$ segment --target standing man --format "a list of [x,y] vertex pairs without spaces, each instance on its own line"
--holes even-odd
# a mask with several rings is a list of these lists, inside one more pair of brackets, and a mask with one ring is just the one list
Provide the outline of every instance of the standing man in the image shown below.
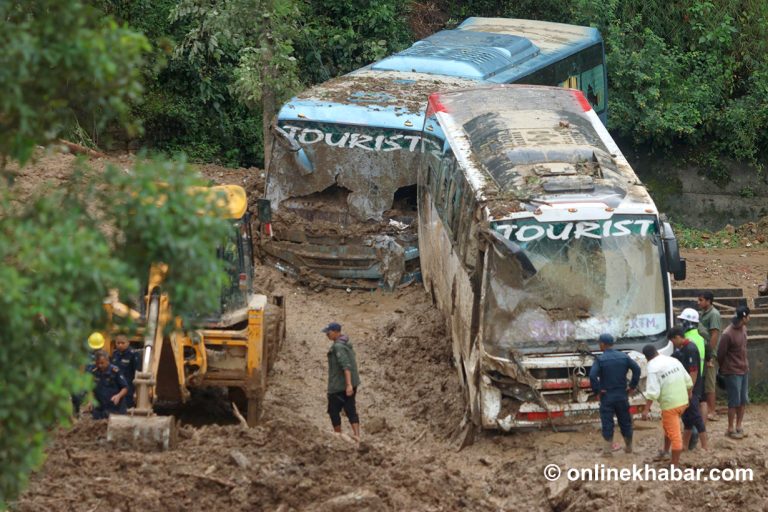
[[705,361],[704,378],[704,400],[702,404],[702,412],[708,420],[713,421],[718,419],[715,407],[716,399],[717,350],[721,331],[721,316],[719,311],[713,306],[714,298],[712,291],[704,291],[698,298],[698,305],[700,312],[699,332],[706,342],[708,350],[708,356]]
[[701,374],[701,362],[698,348],[689,340],[685,337],[682,328],[676,328],[670,329],[669,338],[675,348],[673,357],[679,361],[688,372],[693,382],[693,386],[688,406],[682,416],[683,426],[683,450],[688,449],[693,432],[693,427],[697,429],[703,450],[708,449],[708,445],[705,424],[699,406],[704,387],[704,380]]
[[678,465],[683,447],[683,443],[680,426],[681,416],[687,407],[693,383],[689,374],[678,360],[658,353],[657,349],[650,344],[643,347],[643,353],[648,362],[646,388],[645,394],[647,402],[642,415],[643,419],[648,419],[651,406],[654,400],[658,400],[662,414],[662,423],[665,435],[663,450],[659,452],[657,459],[662,460],[671,451],[671,465]]
[[730,324],[723,332],[719,344],[717,355],[721,373],[725,379],[728,402],[728,429],[726,433],[730,438],[740,439],[744,437],[742,425],[747,400],[748,386],[747,325],[749,321],[750,309],[745,306],[739,306]]
[[[613,335],[605,333],[599,336],[598,340],[600,349],[603,353],[596,358],[590,370],[590,382],[593,392],[598,393],[600,404],[600,413],[602,428],[602,434],[605,441],[603,454],[611,457],[613,448],[614,422],[614,414],[618,421],[621,432],[625,442],[625,453],[632,453],[632,439],[633,435],[632,422],[629,407],[628,392],[633,393],[638,384],[641,372],[639,365],[626,354],[612,349],[615,342]],[[632,376],[628,387],[626,376],[631,369]]]
[[[694,343],[699,352],[700,367],[699,371],[699,375],[703,375],[705,370],[705,362],[707,357],[711,357],[711,352],[704,338],[699,332],[699,314],[694,308],[685,308],[678,317],[681,323],[685,338]],[[705,405],[703,413],[705,418],[707,413]]]
[[110,363],[108,354],[102,350],[97,350],[94,355],[94,364],[88,366],[86,370],[93,375],[95,383],[94,395],[97,403],[92,412],[93,419],[107,419],[112,413],[125,414],[127,411],[124,399],[128,391],[128,386],[124,377],[118,368]]
[[328,359],[328,407],[327,411],[331,419],[333,428],[336,433],[341,433],[341,411],[344,411],[350,423],[353,433],[353,437],[359,442],[360,434],[359,420],[356,409],[356,391],[360,382],[355,353],[349,338],[341,333],[341,325],[335,322],[331,322],[322,331],[332,343],[327,355]]
[[134,381],[136,372],[141,370],[141,353],[131,348],[128,338],[125,334],[121,333],[116,335],[115,340],[115,345],[116,349],[113,353],[111,363],[119,368],[126,380],[128,385],[128,392],[126,398],[126,405],[128,409],[134,407]]

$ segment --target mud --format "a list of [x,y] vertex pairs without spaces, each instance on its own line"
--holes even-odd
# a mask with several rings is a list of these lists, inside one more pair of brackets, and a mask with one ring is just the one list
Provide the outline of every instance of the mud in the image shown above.
[[[265,291],[284,294],[288,306],[287,337],[269,383],[262,424],[251,430],[231,423],[226,406],[187,410],[177,450],[164,453],[141,453],[106,445],[106,424],[85,419],[54,433],[45,464],[32,476],[29,489],[11,509],[20,511],[249,510],[306,511],[461,510],[591,511],[598,510],[763,510],[768,498],[767,439],[762,426],[768,423],[768,406],[748,406],[744,427],[749,436],[739,441],[725,438],[725,420],[709,423],[712,451],[683,453],[685,467],[752,469],[751,482],[607,482],[558,480],[550,483],[543,475],[544,467],[555,462],[564,470],[595,467],[623,468],[633,464],[662,468],[651,460],[662,440],[659,422],[636,422],[635,453],[600,458],[601,439],[597,425],[559,432],[548,430],[507,434],[477,433],[474,444],[458,451],[463,404],[457,370],[453,367],[450,344],[443,322],[420,285],[412,285],[393,293],[329,290],[317,293],[270,268],[257,268],[258,286]],[[340,323],[356,349],[362,381],[357,399],[364,440],[359,447],[345,436],[332,435],[326,413],[327,341],[319,330],[332,320]],[[728,249],[687,251],[689,277],[685,287],[744,287],[763,279],[768,268],[767,250]]]

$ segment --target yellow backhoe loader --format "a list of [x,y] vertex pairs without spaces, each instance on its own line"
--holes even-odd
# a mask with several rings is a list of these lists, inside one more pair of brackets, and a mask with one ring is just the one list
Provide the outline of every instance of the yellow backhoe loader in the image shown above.
[[208,189],[220,197],[226,193],[226,212],[232,223],[232,235],[216,252],[223,259],[230,278],[228,286],[222,291],[219,310],[208,315],[193,329],[187,329],[172,312],[172,300],[162,287],[169,267],[160,263],[151,266],[141,312],[137,311],[120,302],[114,294],[104,302],[108,323],[105,336],[111,349],[116,317],[129,317],[143,325],[131,345],[142,350],[142,369],[135,376],[136,406],[126,415],[110,415],[107,440],[141,449],[171,449],[176,441],[176,422],[173,416],[161,416],[154,413],[154,405],[181,404],[187,401],[193,388],[216,387],[227,388],[230,399],[250,426],[254,426],[260,416],[268,375],[285,335],[285,310],[282,296],[269,297],[253,292],[253,266],[252,243],[246,193],[240,186],[228,185]]

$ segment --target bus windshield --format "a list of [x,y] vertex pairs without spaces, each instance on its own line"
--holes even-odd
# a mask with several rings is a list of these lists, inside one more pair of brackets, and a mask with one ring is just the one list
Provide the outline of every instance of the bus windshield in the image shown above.
[[492,226],[501,236],[521,249],[518,258],[498,249],[489,251],[484,312],[484,340],[486,351],[497,357],[508,357],[513,350],[545,349],[549,351],[575,351],[577,342],[593,341],[603,332],[612,333],[618,340],[658,335],[666,330],[664,279],[661,263],[656,223],[653,217],[618,215],[609,220],[539,223],[532,219],[495,222]]

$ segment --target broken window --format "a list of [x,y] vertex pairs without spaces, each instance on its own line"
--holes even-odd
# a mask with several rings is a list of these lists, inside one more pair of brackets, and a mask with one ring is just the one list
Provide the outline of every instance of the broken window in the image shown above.
[[[539,223],[532,219],[505,221],[493,227],[523,252],[518,259],[496,248],[488,253],[484,315],[484,342],[487,352],[500,357],[508,357],[511,350],[520,349],[574,350],[576,341],[593,341],[603,332],[611,333],[619,339],[658,335],[666,330],[664,282],[655,222],[652,217],[632,216],[615,216],[609,221],[578,221],[558,223]],[[535,272],[526,271],[522,262],[529,262]]]

